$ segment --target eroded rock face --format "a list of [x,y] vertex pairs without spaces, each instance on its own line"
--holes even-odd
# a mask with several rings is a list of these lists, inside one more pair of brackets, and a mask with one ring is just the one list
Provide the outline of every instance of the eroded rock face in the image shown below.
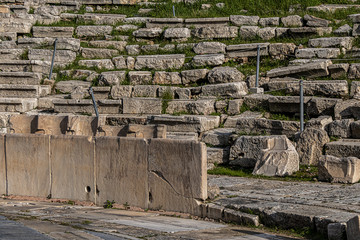
[[320,158],[319,165],[319,181],[328,181],[336,183],[354,183],[360,181],[360,159],[353,157],[340,158],[329,155],[325,155]]
[[245,76],[239,71],[235,68],[229,67],[216,67],[209,72],[208,77],[208,81],[213,84],[215,83],[219,83],[238,82],[243,81]]
[[328,138],[327,132],[321,129],[311,128],[306,128],[299,136],[296,142],[296,149],[299,155],[300,161],[302,164],[311,165],[317,165],[318,161],[322,154],[324,145],[330,141],[329,136]]

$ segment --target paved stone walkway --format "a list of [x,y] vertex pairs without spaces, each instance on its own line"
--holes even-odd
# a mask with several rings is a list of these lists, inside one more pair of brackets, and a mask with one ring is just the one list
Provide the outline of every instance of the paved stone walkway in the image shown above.
[[0,215],[5,216],[0,218],[0,239],[3,240],[7,239],[11,240],[24,239],[60,239],[58,240],[79,239],[111,240],[146,239],[153,240],[158,239],[162,240],[189,239],[205,239],[212,240],[225,239],[238,240],[236,239],[263,240],[267,239],[276,240],[285,240],[296,239],[283,236],[278,236],[264,232],[258,229],[231,225],[222,224],[214,222],[166,216],[153,212],[139,212],[114,209],[106,209],[98,207],[90,207],[44,202],[19,201],[11,200],[0,200]]
[[323,234],[327,234],[327,227],[329,223],[345,223],[355,216],[360,214],[360,183],[351,185],[323,183],[317,182],[287,182],[261,179],[220,176],[209,176],[209,184],[216,184],[220,188],[221,196],[212,203],[229,208],[251,213],[261,216],[261,223],[270,226],[276,226],[286,228],[314,228]]

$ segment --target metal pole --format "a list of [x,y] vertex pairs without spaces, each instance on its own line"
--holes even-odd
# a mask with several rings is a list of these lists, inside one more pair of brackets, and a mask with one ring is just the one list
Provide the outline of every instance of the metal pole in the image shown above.
[[303,132],[304,130],[304,101],[303,84],[303,80],[300,80],[300,132]]
[[257,59],[256,74],[256,80],[255,87],[258,88],[259,86],[259,76],[260,60],[260,45],[258,45],[257,48]]
[[95,111],[96,117],[99,118],[99,114],[98,111],[97,106],[93,92],[92,86],[91,88],[90,86],[89,91],[88,89],[90,96],[91,94],[93,104]]
[[55,57],[57,44],[58,39],[56,37],[54,44],[54,48],[52,60],[51,65],[49,77],[49,80],[51,80],[53,71]]
[[172,6],[173,12],[173,16],[176,17],[175,12],[175,6],[174,5]]

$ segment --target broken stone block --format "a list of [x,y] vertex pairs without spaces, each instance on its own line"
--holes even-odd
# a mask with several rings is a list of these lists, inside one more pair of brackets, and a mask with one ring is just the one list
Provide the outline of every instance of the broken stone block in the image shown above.
[[339,63],[337,64],[333,64],[329,66],[328,67],[329,73],[330,71],[331,78],[336,79],[342,78],[346,76],[348,72],[349,67],[350,65],[346,63]]
[[335,183],[357,183],[360,179],[360,159],[353,157],[338,158],[330,155],[325,155],[320,158],[318,168],[319,166],[319,172],[318,176],[320,181],[327,181]]
[[296,15],[290,15],[292,16],[283,17],[282,16],[281,21],[285,27],[302,27],[303,25],[303,20],[300,16]]
[[360,234],[360,216],[357,216],[349,220],[346,224],[346,232],[347,240],[357,240]]
[[215,166],[215,164],[224,164],[228,163],[229,159],[229,147],[223,148],[219,148],[207,147],[207,169],[209,170],[214,168]]
[[227,146],[230,144],[231,140],[231,136],[235,133],[235,129],[224,128],[221,128],[217,129],[205,132],[202,137],[201,141],[204,142],[204,143],[214,147],[220,147]]
[[330,63],[331,62],[322,61],[324,62],[321,62],[309,63],[298,66],[292,66],[284,67],[273,69],[267,72],[267,76],[271,78],[278,77],[303,77],[314,78],[318,77],[327,76],[329,75],[329,72],[327,68]]
[[150,84],[152,83],[152,73],[149,71],[130,71],[128,74],[129,80],[131,85],[135,85]]
[[328,27],[328,26],[331,22],[325,19],[318,18],[307,14],[304,17],[305,24],[310,27]]
[[308,43],[309,47],[324,47],[322,48],[341,47],[347,49],[351,49],[354,38],[352,37],[330,37],[326,38],[320,38],[310,39]]
[[242,26],[239,32],[240,38],[247,40],[253,39],[256,38],[258,32],[260,28],[257,26]]
[[358,100],[360,99],[360,81],[352,81],[350,89],[351,89],[350,93],[350,97],[351,97]]
[[89,44],[90,46],[98,48],[113,48],[119,51],[124,51],[125,47],[126,47],[127,43],[126,41],[111,41],[97,40],[95,41],[90,41]]
[[270,40],[276,37],[276,28],[270,27],[264,27],[266,28],[262,28],[257,31],[257,36],[264,40]]
[[345,240],[346,236],[346,223],[329,223],[327,227],[327,232],[328,240]]
[[234,82],[232,83],[227,83],[210,85],[205,85],[201,87],[201,96],[206,96],[225,97],[240,98],[248,93],[248,89],[246,83],[244,82]]
[[224,54],[209,54],[205,55],[198,55],[194,56],[192,61],[191,64],[196,67],[205,66],[217,66],[221,65],[225,62],[225,58]]
[[330,124],[333,120],[331,116],[321,116],[317,118],[313,118],[309,120],[305,123],[305,128],[314,128],[324,130],[326,130],[328,124]]
[[99,79],[99,85],[102,86],[107,86],[118,85],[122,83],[125,80],[126,76],[126,72],[124,71],[113,71],[109,72],[102,72],[99,76],[98,81]]
[[299,170],[299,156],[291,142],[286,136],[279,136],[266,139],[262,142],[261,157],[257,161],[253,173],[254,175],[277,176],[286,176],[290,175]]
[[339,48],[305,48],[303,49],[297,49],[295,53],[296,58],[301,58],[305,59],[312,58],[323,58],[327,59],[332,58],[337,58],[341,53]]
[[141,51],[140,46],[141,45],[127,45],[126,48],[127,53],[130,55],[136,55],[140,54]]
[[337,103],[335,107],[334,112],[335,119],[339,119],[350,118],[360,119],[360,101],[356,99],[352,99],[343,101]]
[[148,139],[155,138],[166,138],[166,125],[149,125],[133,124],[129,124],[127,130],[126,137],[144,138]]
[[191,83],[195,83],[199,81],[205,80],[209,71],[208,69],[195,69],[191,70],[186,70],[181,72],[182,82],[185,85],[187,85]]
[[127,69],[127,64],[125,58],[123,56],[120,56],[112,58],[113,63],[115,64],[115,68],[118,69]]
[[283,59],[287,57],[287,55],[294,55],[295,51],[295,49],[298,47],[293,43],[273,43],[269,45],[269,55],[276,59]]
[[163,31],[161,28],[142,28],[133,32],[133,36],[137,38],[153,38],[160,37]]
[[243,81],[245,76],[239,71],[235,68],[231,67],[217,67],[213,69],[208,73],[208,82],[212,84],[219,83],[238,82]]
[[345,24],[334,31],[334,34],[342,36],[350,36],[352,32],[352,28],[347,24]]
[[302,132],[300,133],[296,140],[296,149],[299,155],[300,162],[301,164],[310,165],[317,165],[320,158],[323,152],[323,149],[324,145],[330,141],[326,131],[319,129],[311,128],[307,128]]
[[153,98],[123,98],[123,114],[161,114],[162,108],[162,103],[161,99]]
[[119,85],[117,86],[113,86],[111,89],[111,95],[112,99],[120,99],[125,97],[130,98],[132,94],[133,88],[133,86],[127,85]]
[[350,138],[351,136],[351,125],[354,121],[354,119],[344,119],[342,120],[336,120],[329,124],[328,127],[328,132],[329,136],[331,136],[343,138]]
[[111,49],[92,48],[82,48],[81,51],[81,56],[84,58],[92,59],[111,58],[119,54],[117,50]]
[[280,18],[278,17],[270,17],[266,18],[262,18],[259,20],[259,24],[264,27],[271,26],[278,26],[280,22]]
[[135,69],[138,70],[145,68],[159,70],[174,69],[178,69],[182,67],[184,65],[185,61],[185,55],[183,54],[173,54],[171,55],[147,55],[139,56],[136,58]]
[[254,26],[258,25],[258,24],[260,17],[258,16],[254,16],[236,15],[231,15],[230,18],[230,20],[234,25],[239,26],[247,25]]
[[[53,61],[52,60],[53,52],[53,50],[41,49],[30,49],[28,53],[28,56],[29,60]],[[72,63],[76,58],[76,53],[72,51],[66,50],[58,50],[56,51],[55,60],[54,58],[55,63],[66,64]]]
[[166,113],[170,114],[179,113],[184,112],[182,113],[201,115],[208,115],[215,112],[215,100],[213,99],[201,99],[197,100],[173,100],[169,102],[168,101],[168,106],[166,110]]
[[227,57],[232,58],[252,57],[258,56],[257,55],[257,51],[258,45],[260,48],[260,56],[265,56],[269,55],[268,49],[269,47],[269,43],[254,43],[250,44],[244,44],[232,45],[228,45],[226,49],[227,55]]
[[216,26],[212,27],[199,27],[192,30],[192,35],[195,37],[202,39],[211,39],[234,38],[238,37],[238,27],[232,26],[220,26],[214,27]]
[[235,115],[240,114],[240,110],[242,105],[244,101],[243,99],[233,99],[235,100],[230,100],[228,104],[228,108],[227,113],[230,115]]
[[63,93],[72,93],[76,88],[77,87],[82,87],[85,89],[89,88],[91,85],[91,83],[90,82],[71,80],[67,81],[61,81],[56,83],[55,89],[60,92]]
[[211,18],[188,18],[184,20],[185,26],[188,27],[194,27],[213,26],[227,26],[229,22],[229,17],[215,17]]
[[113,30],[112,26],[78,26],[76,29],[76,35],[79,37],[91,37],[102,36],[106,34],[111,34],[112,30]]
[[222,43],[218,42],[199,42],[201,43],[197,43],[193,48],[193,51],[197,54],[210,54],[225,53],[225,51],[226,45]]
[[115,68],[115,67],[111,60],[109,59],[99,59],[95,60],[80,60],[79,63],[80,66],[83,66],[91,68],[95,68],[111,70]]
[[158,85],[137,85],[133,87],[132,97],[149,97],[156,98],[159,87]]
[[175,40],[184,41],[182,40],[186,41],[189,38],[191,37],[191,32],[189,28],[169,28],[164,31],[164,38]]
[[58,37],[65,38],[72,38],[73,36],[74,28],[72,27],[39,27],[35,26],[32,28],[33,34],[33,35],[35,38],[39,38],[50,37],[54,38]]
[[353,79],[355,79],[360,78],[360,64],[354,63],[352,65],[351,63],[348,73],[348,78]]
[[164,84],[177,85],[181,85],[182,83],[180,73],[176,72],[155,72],[153,82],[155,84]]

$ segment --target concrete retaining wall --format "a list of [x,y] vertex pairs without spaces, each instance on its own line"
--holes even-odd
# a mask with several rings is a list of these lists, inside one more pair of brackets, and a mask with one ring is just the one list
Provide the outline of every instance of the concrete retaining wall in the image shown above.
[[103,205],[106,200],[143,208],[158,209],[185,212],[200,215],[199,204],[207,198],[206,151],[206,145],[192,141],[161,139],[154,139],[148,140],[137,138],[105,137],[72,136],[60,135],[56,136],[37,134],[7,134],[0,136],[0,194],[59,198],[94,202],[98,205]]

